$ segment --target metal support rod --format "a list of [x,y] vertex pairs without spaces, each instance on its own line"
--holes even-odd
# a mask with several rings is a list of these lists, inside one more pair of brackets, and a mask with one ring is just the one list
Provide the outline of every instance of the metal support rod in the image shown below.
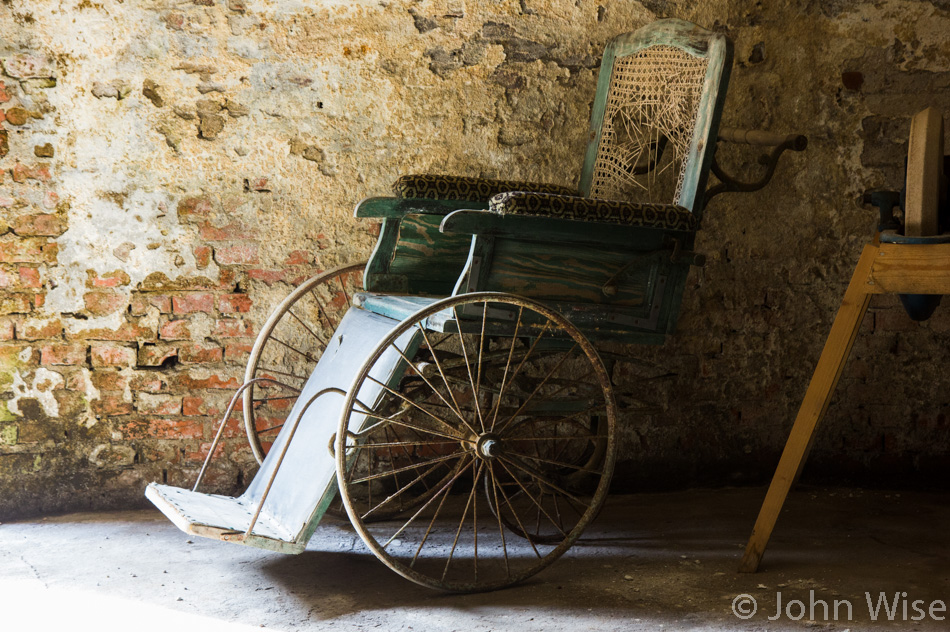
[[223,433],[224,428],[240,395],[248,388],[256,383],[265,382],[270,382],[298,393],[301,392],[294,387],[274,379],[262,377],[252,379],[246,382],[239,387],[232,397],[217,431],[208,454],[207,454],[192,490],[195,493],[206,471],[211,459]]
[[315,401],[322,396],[328,393],[335,393],[343,395],[345,397],[347,393],[342,389],[334,387],[330,387],[319,391],[309,399],[294,421],[289,434],[279,456],[278,460],[268,481],[260,501],[249,525],[243,537],[246,538],[250,537],[258,519],[287,452],[292,441],[295,433],[304,414]]

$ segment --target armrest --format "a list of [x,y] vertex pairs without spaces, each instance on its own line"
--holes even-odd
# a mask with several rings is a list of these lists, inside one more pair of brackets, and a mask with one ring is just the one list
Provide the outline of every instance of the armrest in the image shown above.
[[674,231],[690,232],[698,229],[698,219],[688,210],[677,205],[645,204],[541,193],[514,191],[500,194],[491,198],[489,207],[491,211],[505,215],[520,215],[575,220],[585,222],[652,228]]
[[577,195],[577,190],[570,187],[549,184],[500,180],[495,180],[470,177],[430,174],[416,174],[401,176],[393,185],[393,190],[398,198],[416,198],[446,200],[464,200],[486,202],[494,195],[508,191],[533,191],[566,195]]
[[386,219],[393,218],[400,219],[409,214],[445,215],[461,208],[478,208],[482,206],[486,211],[488,207],[487,202],[482,204],[470,200],[450,199],[444,200],[415,198],[409,199],[404,199],[393,197],[369,197],[359,202],[355,209],[354,216],[358,218],[371,218]]
[[455,211],[444,218],[440,226],[440,232],[478,235],[555,243],[574,243],[621,247],[648,250],[661,248],[667,241],[668,232],[642,227],[629,227],[597,222],[523,215],[505,215],[477,210],[464,209]]

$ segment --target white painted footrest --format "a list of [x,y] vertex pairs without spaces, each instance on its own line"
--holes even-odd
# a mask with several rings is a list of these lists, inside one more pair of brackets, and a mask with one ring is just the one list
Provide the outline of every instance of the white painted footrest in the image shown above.
[[296,553],[305,549],[306,543],[294,543],[294,534],[284,528],[271,517],[262,512],[255,525],[252,536],[243,538],[256,508],[244,497],[237,498],[212,494],[206,494],[160,484],[152,483],[147,488],[146,495],[172,522],[184,532],[198,536],[234,542],[289,553]]

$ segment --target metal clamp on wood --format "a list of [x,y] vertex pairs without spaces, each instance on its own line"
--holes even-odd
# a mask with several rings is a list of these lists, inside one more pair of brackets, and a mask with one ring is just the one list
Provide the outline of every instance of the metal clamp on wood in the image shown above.
[[721,193],[728,192],[752,192],[764,188],[772,179],[780,157],[786,150],[801,151],[807,149],[807,137],[799,134],[780,134],[755,130],[749,130],[734,128],[720,128],[719,141],[739,143],[755,146],[772,147],[771,153],[760,155],[758,163],[766,167],[766,174],[756,181],[741,181],[724,171],[716,155],[710,170],[721,181],[706,192],[706,201]]

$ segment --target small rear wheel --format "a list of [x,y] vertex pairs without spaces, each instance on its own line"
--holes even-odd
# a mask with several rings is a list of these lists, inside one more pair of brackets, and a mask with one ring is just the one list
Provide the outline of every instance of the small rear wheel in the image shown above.
[[335,268],[308,279],[290,293],[274,310],[262,328],[251,351],[245,374],[245,383],[256,378],[270,378],[285,385],[254,384],[243,393],[243,408],[245,429],[250,446],[257,461],[262,463],[272,441],[282,427],[296,399],[324,351],[329,340],[343,316],[351,305],[354,294],[363,289],[363,273],[366,261]]
[[[491,590],[523,581],[549,565],[570,548],[598,512],[606,496],[615,461],[616,408],[607,372],[589,340],[563,316],[539,303],[512,295],[482,292],[444,299],[403,320],[371,353],[348,392],[335,449],[339,490],[352,524],[374,554],[397,573],[421,585],[458,593]],[[424,500],[396,519],[372,522],[373,515],[424,489]],[[382,356],[402,358],[402,368],[391,381],[379,379]]]

